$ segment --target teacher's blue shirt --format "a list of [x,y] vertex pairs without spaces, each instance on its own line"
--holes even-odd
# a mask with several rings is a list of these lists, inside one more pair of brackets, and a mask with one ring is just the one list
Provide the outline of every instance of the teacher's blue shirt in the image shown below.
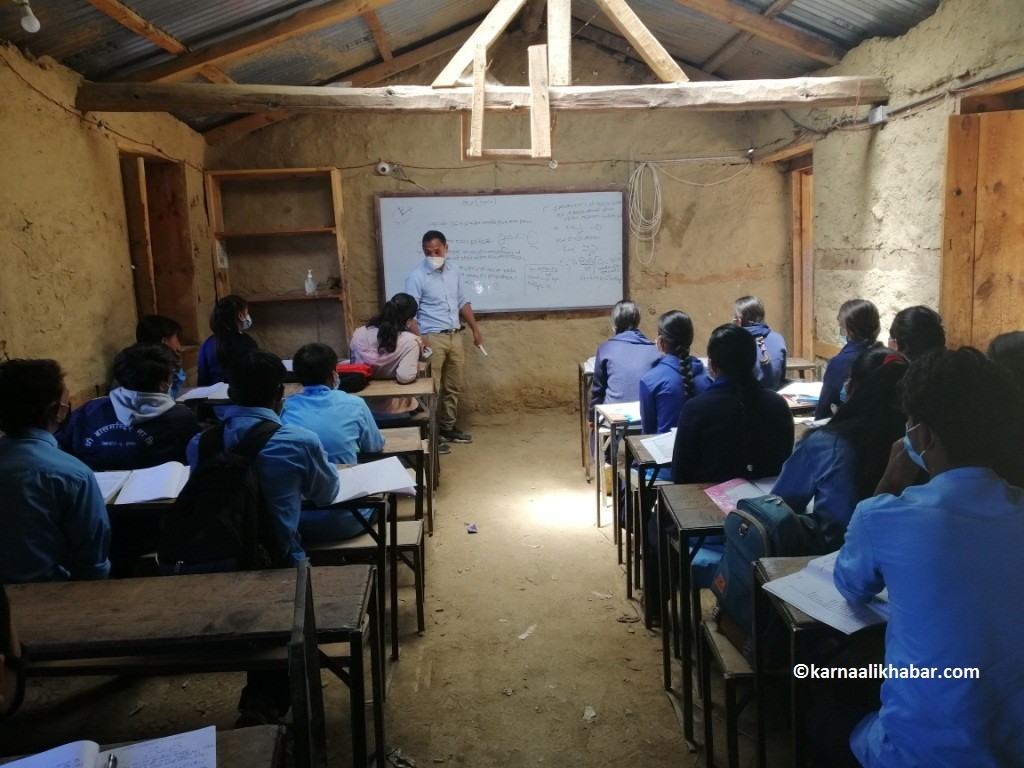
[[16,583],[98,579],[106,578],[111,566],[107,558],[110,530],[105,504],[94,474],[85,464],[60,449],[53,435],[43,429],[29,429],[0,437],[0,583]]
[[405,280],[405,292],[415,298],[419,306],[417,313],[417,322],[422,334],[434,333],[459,328],[461,324],[459,310],[469,302],[464,293],[458,267],[447,259],[441,269],[434,269],[424,258]]
[[[860,502],[852,518],[834,570],[834,582],[846,600],[865,604],[884,587],[888,589],[890,611],[885,643],[885,662],[899,668],[938,668],[938,679],[885,679],[881,689],[881,710],[866,717],[853,731],[850,748],[866,768],[940,767],[1005,768],[1024,765],[1024,613],[1019,589],[1024,582],[1024,490],[1006,484],[988,468],[959,468],[941,473],[925,485],[908,487],[901,496],[882,495]],[[978,679],[941,679],[946,668],[978,668]]]

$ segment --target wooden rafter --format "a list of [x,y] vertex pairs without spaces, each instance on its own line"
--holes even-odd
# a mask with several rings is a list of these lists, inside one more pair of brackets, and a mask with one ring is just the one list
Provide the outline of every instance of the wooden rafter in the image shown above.
[[572,33],[571,0],[548,0],[547,6],[548,12],[548,77],[551,86],[567,86],[572,84],[571,47]]
[[663,82],[684,82],[688,80],[684,72],[624,0],[595,0],[597,5],[619,31],[637,50],[640,55]]
[[139,71],[124,79],[129,82],[176,82],[186,79],[208,65],[217,64],[252,54],[303,34],[337,24],[362,14],[388,5],[393,0],[336,0],[323,5],[299,11],[289,17],[196,50],[184,53],[171,61]]
[[[457,49],[469,38],[475,28],[475,24],[471,24],[444,37],[400,54],[387,61],[370,66],[341,77],[331,78],[315,85],[324,86],[344,82],[353,87],[367,87],[383,81],[390,77]],[[209,130],[203,134],[208,144],[215,145],[236,139],[267,126],[294,117],[293,112],[263,112],[249,115]]]
[[362,14],[362,16],[369,29],[380,54],[385,61],[392,59],[393,55],[386,33],[376,11],[369,11]]
[[[751,42],[756,37],[752,33],[744,32],[735,36],[702,63],[702,68],[710,72],[715,72]],[[793,4],[796,0],[775,0],[761,15],[769,19],[773,19],[780,15]]]
[[434,79],[433,88],[454,88],[466,69],[473,63],[478,48],[482,46],[486,49],[501,35],[524,5],[527,0],[499,0],[494,6],[463,46],[459,49],[439,75]]
[[[117,0],[88,0],[88,2],[116,22],[172,54],[179,55],[189,52],[188,47]],[[198,73],[213,83],[229,84],[235,81],[219,68],[209,65],[199,69]]]
[[[136,112],[194,110],[229,113],[264,112],[327,113],[352,112],[391,113],[411,112],[444,113],[470,110],[473,88],[436,89],[424,86],[395,86],[376,88],[194,84],[83,83],[79,88],[75,105],[82,111]],[[829,77],[672,84],[552,87],[549,91],[552,111],[592,112],[642,110],[740,111],[880,104],[888,99],[888,92],[881,77]],[[529,87],[496,86],[487,88],[485,106],[492,111],[526,110],[532,96]]]
[[[639,62],[644,62],[636,50],[626,39],[588,23],[581,19],[573,19],[572,37],[587,40],[620,55]],[[719,81],[721,78],[680,60],[676,58],[676,62],[683,70],[691,81]]]
[[845,50],[820,39],[747,10],[727,0],[673,0],[682,6],[727,23],[741,30],[808,57],[829,65],[837,64],[845,54]]

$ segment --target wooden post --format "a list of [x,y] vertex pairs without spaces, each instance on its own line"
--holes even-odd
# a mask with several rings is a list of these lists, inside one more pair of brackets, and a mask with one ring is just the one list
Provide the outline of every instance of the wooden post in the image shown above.
[[548,58],[547,45],[529,46],[528,52],[529,60],[529,76],[531,91],[531,157],[549,159],[552,154],[550,106],[548,92]]
[[572,21],[570,0],[548,0],[548,27],[547,31],[548,47],[548,76],[549,84],[555,86],[567,86],[572,84],[571,48],[571,27]]
[[469,150],[467,154],[471,157],[478,158],[483,155],[484,110],[486,87],[486,70],[487,64],[486,47],[482,45],[477,47],[474,60],[473,85]]

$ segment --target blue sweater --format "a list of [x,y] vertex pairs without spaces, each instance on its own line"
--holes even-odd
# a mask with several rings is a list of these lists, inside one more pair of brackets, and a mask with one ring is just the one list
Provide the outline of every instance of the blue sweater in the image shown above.
[[639,381],[660,356],[655,345],[638,330],[630,330],[616,335],[599,346],[595,360],[590,409],[590,421],[594,419],[594,407],[598,405],[638,401],[639,397]]
[[[649,371],[642,376],[639,382],[639,396],[642,430],[644,434],[663,434],[678,426],[680,412],[686,400],[683,377],[680,371],[680,362],[677,356],[666,355],[661,357]],[[699,358],[691,356],[689,360],[696,395],[706,390],[711,383]]]
[[838,354],[828,362],[823,378],[823,383],[820,397],[815,412],[815,419],[829,418],[833,415],[832,406],[840,405],[840,393],[844,384],[849,377],[852,365],[857,356],[874,342],[860,341],[848,341]]
[[[202,344],[199,351],[197,363],[197,386],[207,386],[227,380],[229,371],[223,369],[217,354],[218,343],[216,335],[211,335]],[[226,356],[229,362],[258,349],[256,341],[246,334],[240,332],[231,337]]]
[[760,340],[758,351],[758,360],[755,366],[755,377],[766,387],[776,390],[780,387],[785,376],[787,355],[787,349],[785,341],[781,334],[771,330],[766,323],[757,323],[744,327],[751,335]]

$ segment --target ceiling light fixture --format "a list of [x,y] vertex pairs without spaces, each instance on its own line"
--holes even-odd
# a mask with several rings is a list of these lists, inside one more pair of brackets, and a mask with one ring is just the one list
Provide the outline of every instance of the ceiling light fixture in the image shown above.
[[21,26],[26,32],[33,33],[39,32],[41,28],[41,24],[39,20],[33,12],[28,0],[13,0],[20,5],[21,17]]

